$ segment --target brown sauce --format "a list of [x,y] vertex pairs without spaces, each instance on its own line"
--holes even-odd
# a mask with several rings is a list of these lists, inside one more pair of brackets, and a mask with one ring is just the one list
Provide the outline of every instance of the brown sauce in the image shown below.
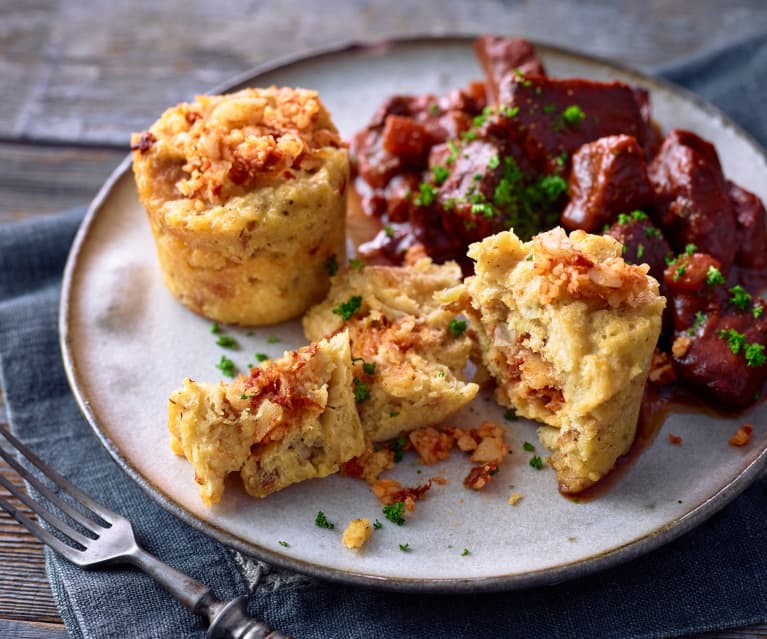
[[577,494],[561,494],[565,497],[576,502],[590,501],[600,497],[609,491],[637,461],[640,455],[650,448],[668,417],[673,414],[684,413],[695,413],[724,418],[735,417],[753,409],[756,403],[742,410],[705,403],[697,393],[677,383],[662,385],[646,383],[635,438],[629,451],[618,459],[613,469],[604,477],[595,484]]

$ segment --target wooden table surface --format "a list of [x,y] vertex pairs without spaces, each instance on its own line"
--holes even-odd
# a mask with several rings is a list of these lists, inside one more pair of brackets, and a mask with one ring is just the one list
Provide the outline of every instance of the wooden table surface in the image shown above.
[[[247,0],[204,2],[197,0],[117,0],[95,3],[82,0],[2,0],[0,14],[0,222],[8,224],[87,203],[127,151],[129,133],[145,128],[164,108],[268,60],[306,48],[344,41],[378,39],[400,34],[504,32],[515,33],[639,66],[652,66],[767,29],[767,2],[760,0],[721,3],[716,0],[635,2],[555,1],[548,2],[350,1],[339,0],[278,2]],[[45,577],[41,546],[3,513],[0,525],[0,637],[67,637]],[[767,637],[767,624],[704,636],[711,637]],[[0,388],[0,426],[5,421]]]

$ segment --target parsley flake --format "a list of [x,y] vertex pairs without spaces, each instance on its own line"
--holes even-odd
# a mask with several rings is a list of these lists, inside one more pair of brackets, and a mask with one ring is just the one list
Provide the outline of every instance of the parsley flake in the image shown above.
[[726,341],[732,353],[736,355],[740,353],[746,346],[745,335],[734,329],[730,328],[718,330],[717,334],[720,338]]
[[270,336],[267,338],[267,342],[270,344],[272,344],[280,342],[280,340],[278,337],[274,336]]
[[488,160],[488,165],[487,163],[488,168],[492,169],[496,169],[500,165],[500,161],[498,156],[496,155],[492,155]]
[[454,337],[458,337],[466,331],[467,327],[467,322],[464,320],[460,320],[453,318],[449,323],[449,331]]
[[690,335],[694,335],[698,328],[700,328],[707,320],[707,315],[701,311],[696,311],[693,324],[688,328],[686,332]]
[[542,460],[540,456],[536,455],[531,458],[529,462],[529,465],[537,470],[543,469],[542,468],[543,464]]
[[269,359],[268,355],[264,353],[255,353],[255,357],[258,362],[263,362]]
[[468,556],[470,553],[470,551],[466,548],[464,548],[461,554],[461,556]]
[[585,114],[581,108],[577,105],[570,105],[564,109],[561,115],[562,120],[571,125],[577,125],[585,119]]
[[525,441],[523,444],[523,449],[526,451],[531,452],[535,450],[535,446],[529,442]]
[[355,270],[360,271],[364,265],[364,263],[361,259],[357,258],[354,258],[349,260],[349,266]]
[[685,246],[684,252],[689,256],[693,255],[696,251],[697,250],[697,246],[695,244],[689,243]]
[[764,306],[762,305],[756,305],[756,303],[753,307],[751,312],[753,317],[758,320],[762,315],[764,311]]
[[224,375],[228,377],[235,377],[236,368],[234,362],[223,354],[216,366],[222,373]]
[[288,546],[289,548],[289,543],[283,540],[280,540],[278,541],[279,545],[280,545],[287,548]]
[[397,525],[401,526],[405,524],[404,513],[405,505],[403,501],[398,501],[393,504],[388,504],[384,505],[382,511],[386,519]]
[[729,302],[741,310],[745,310],[751,302],[751,296],[741,285],[737,285],[729,289],[730,296]]
[[747,366],[753,368],[763,366],[767,361],[767,356],[765,356],[765,349],[764,345],[757,343],[749,343],[744,350],[744,354]]
[[220,335],[217,340],[216,344],[224,348],[228,348],[233,349],[237,347],[237,342],[235,338],[231,336],[225,335]]
[[360,308],[362,301],[362,297],[358,295],[354,295],[345,302],[341,303],[332,310],[333,313],[339,315],[345,321],[349,320]]
[[410,550],[409,542],[404,544],[399,544],[399,547],[401,551],[405,552],[409,552]]
[[419,194],[415,197],[413,201],[416,206],[430,206],[436,198],[437,194],[437,190],[430,184],[423,182],[419,185]]
[[381,528],[382,527],[382,523],[377,519],[376,518],[373,524],[373,528],[377,530]]
[[324,512],[318,510],[315,520],[315,524],[317,527],[329,529],[334,529],[334,524],[328,521]]
[[364,373],[371,376],[375,375],[376,366],[376,362],[363,362],[362,367]]
[[403,459],[404,455],[405,449],[409,441],[407,437],[402,436],[394,440],[388,444],[388,448],[390,449],[393,454],[393,462],[398,463]]
[[514,409],[509,408],[505,410],[503,414],[503,418],[508,421],[514,421],[518,419],[516,412]]
[[214,334],[218,334],[220,332],[220,328],[217,322],[212,323],[212,324],[210,328],[210,332]]
[[725,283],[725,279],[720,270],[712,265],[710,265],[707,271],[705,280],[706,284],[711,285],[717,285]]
[[449,176],[450,172],[447,168],[443,166],[437,165],[432,168],[432,174],[434,181],[437,185],[442,185]]
[[362,403],[370,398],[370,391],[368,386],[358,378],[354,376],[353,381],[354,390],[353,390],[356,403]]

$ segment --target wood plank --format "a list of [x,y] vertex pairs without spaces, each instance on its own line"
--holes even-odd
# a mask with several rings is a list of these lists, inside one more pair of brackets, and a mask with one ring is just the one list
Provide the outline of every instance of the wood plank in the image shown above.
[[[0,113],[0,137],[21,136],[36,140],[53,140],[125,145],[130,132],[143,129],[167,107],[265,61],[328,43],[434,32],[474,33],[502,24],[504,30],[638,65],[652,65],[759,31],[767,21],[767,4],[760,0],[744,0],[729,4],[725,12],[717,0],[698,0],[692,12],[686,3],[667,0],[650,3],[582,1],[575,8],[571,1],[559,0],[543,3],[440,3],[438,12],[431,3],[409,0],[396,3],[367,3],[355,12],[345,0],[326,0],[320,12],[310,0],[292,3],[290,11],[272,3],[235,0],[219,3],[168,0],[160,5],[123,0],[97,3],[57,1],[54,13],[49,2],[39,1],[38,13],[28,17],[25,0],[13,0],[0,17],[0,23],[18,24],[20,32],[0,30],[0,52],[4,53],[5,64],[0,70],[3,87],[10,78],[21,86]],[[345,16],[341,21],[327,16]]]
[[0,142],[0,224],[86,204],[93,198],[105,180],[128,152],[128,147],[115,148],[83,147]]
[[0,619],[0,637],[19,639],[67,639],[69,636],[62,624],[52,624],[21,622]]

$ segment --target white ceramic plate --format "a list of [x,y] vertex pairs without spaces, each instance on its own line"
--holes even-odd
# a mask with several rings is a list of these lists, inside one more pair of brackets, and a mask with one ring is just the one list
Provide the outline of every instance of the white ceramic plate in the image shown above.
[[[404,527],[387,522],[366,483],[337,476],[296,485],[262,500],[249,499],[233,480],[219,506],[209,509],[201,505],[190,464],[170,452],[166,422],[166,398],[186,376],[211,382],[221,378],[215,365],[224,352],[244,370],[258,351],[274,356],[305,343],[298,322],[255,330],[225,329],[239,340],[241,350],[230,353],[217,346],[208,321],[180,306],[163,288],[145,215],[138,200],[127,159],[102,189],[77,236],[66,271],[61,310],[61,332],[64,361],[76,397],[99,438],[124,470],[159,502],[189,524],[235,548],[283,567],[345,582],[416,591],[451,591],[512,588],[559,581],[628,560],[681,535],[730,501],[759,474],[767,458],[767,408],[763,405],[748,415],[723,420],[703,413],[673,414],[652,444],[602,497],[581,503],[560,496],[552,469],[534,470],[522,445],[527,440],[543,455],[532,423],[520,421],[507,424],[512,455],[484,493],[462,488],[469,462],[460,454],[435,467],[419,467],[411,453],[392,474],[408,486],[440,473],[450,481],[446,486],[435,486]],[[262,69],[219,90],[242,86],[293,85],[317,89],[345,137],[362,127],[383,99],[394,93],[443,93],[481,75],[467,38],[442,38],[345,48],[316,54]],[[651,89],[654,116],[666,130],[675,126],[692,129],[716,144],[727,176],[767,199],[767,160],[755,143],[720,113],[701,100],[666,83],[570,52],[542,46],[538,48],[551,75],[623,80]],[[343,548],[339,537],[347,522],[356,516],[384,522],[361,553]],[[486,396],[450,421],[463,427],[477,425],[487,417],[503,423],[502,411]],[[727,440],[746,418],[756,426],[750,447],[730,448]],[[335,531],[316,527],[313,520],[320,509],[336,526]],[[506,503],[513,490],[525,496],[516,507]],[[681,447],[668,442],[669,431],[684,438]]]

